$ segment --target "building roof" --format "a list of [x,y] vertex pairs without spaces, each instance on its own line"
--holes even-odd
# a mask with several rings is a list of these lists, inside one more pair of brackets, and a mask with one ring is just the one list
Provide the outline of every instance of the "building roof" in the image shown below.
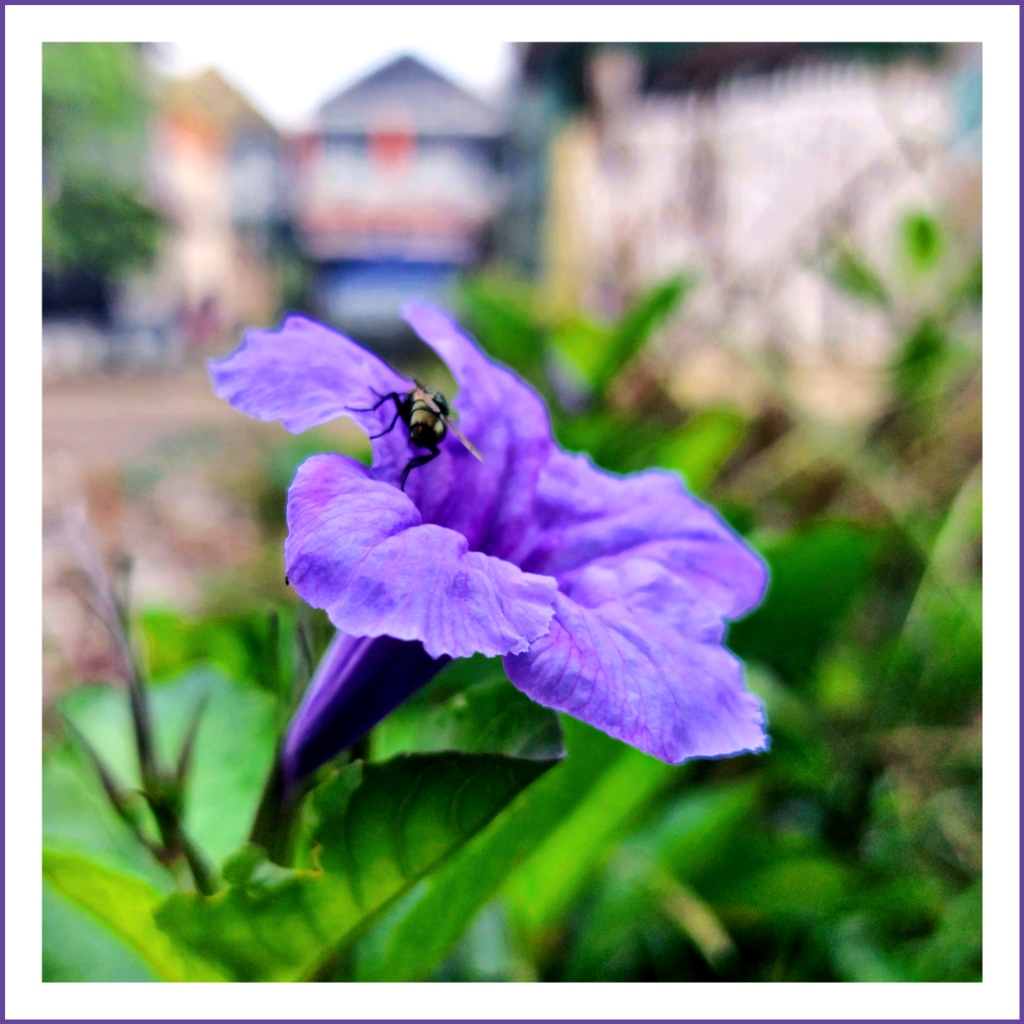
[[327,132],[363,132],[378,126],[382,121],[395,120],[406,122],[419,135],[484,137],[496,135],[500,129],[497,113],[488,104],[451,81],[413,56],[402,55],[327,100],[320,108],[321,127]]
[[246,132],[257,132],[269,135],[276,134],[273,126],[242,93],[224,79],[216,70],[210,68],[188,78],[167,80],[163,85],[159,98],[162,109],[172,115],[201,121],[225,134],[234,135]]

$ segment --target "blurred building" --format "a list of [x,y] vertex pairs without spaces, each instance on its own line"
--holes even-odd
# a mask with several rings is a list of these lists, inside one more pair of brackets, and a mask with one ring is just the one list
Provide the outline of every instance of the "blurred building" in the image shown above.
[[413,57],[401,56],[326,101],[320,109],[318,130],[296,141],[291,160],[293,211],[299,244],[313,267],[313,304],[318,315],[356,334],[385,341],[396,332],[400,302],[412,295],[440,299],[458,271],[486,259],[492,246],[492,227],[500,193],[498,170],[500,127],[498,112]]
[[228,337],[235,338],[242,325],[270,322],[279,307],[279,282],[274,263],[286,225],[278,137],[274,128],[244,97],[212,69],[193,77],[166,83],[160,93],[151,154],[155,196],[167,219],[167,230],[154,275],[138,284],[140,297],[161,306],[187,351],[202,353]]
[[888,349],[891,327],[881,314],[836,293],[824,280],[830,245],[838,241],[868,255],[883,274],[892,269],[901,219],[909,210],[941,211],[951,192],[946,159],[955,127],[948,52],[937,46],[837,46],[785,44],[602,46],[590,44],[530,44],[520,49],[520,78],[532,106],[556,111],[547,158],[545,222],[537,222],[536,243],[554,307],[584,308],[613,317],[644,288],[684,269],[701,280],[675,333],[678,345],[706,344],[726,330],[733,345],[782,348],[805,359],[821,354],[855,360],[874,361]]
[[239,92],[213,70],[182,80],[162,80],[151,62],[155,47],[79,43],[54,45],[46,57],[44,233],[50,265],[43,276],[44,368],[51,377],[97,367],[175,365],[192,355],[201,356],[235,338],[241,325],[270,321],[279,311],[283,261],[289,232],[276,131]]

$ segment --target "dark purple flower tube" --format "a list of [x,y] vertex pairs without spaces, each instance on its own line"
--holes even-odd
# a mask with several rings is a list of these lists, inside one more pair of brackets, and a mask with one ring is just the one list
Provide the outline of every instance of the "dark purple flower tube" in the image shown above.
[[339,632],[332,641],[319,664],[305,696],[288,729],[282,754],[285,784],[288,789],[357,740],[443,668],[450,658],[431,658],[419,642],[402,641],[389,636],[355,637]]

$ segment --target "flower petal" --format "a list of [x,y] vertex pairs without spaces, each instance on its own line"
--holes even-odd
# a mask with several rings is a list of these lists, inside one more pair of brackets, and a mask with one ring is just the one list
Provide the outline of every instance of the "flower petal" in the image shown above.
[[371,435],[384,429],[396,411],[394,402],[385,402],[374,412],[354,411],[374,404],[378,397],[392,392],[405,393],[412,385],[381,360],[340,333],[301,315],[288,316],[278,330],[249,330],[240,348],[224,359],[210,363],[216,393],[237,408],[261,420],[281,420],[286,429],[296,434],[342,416],[349,416]]
[[524,653],[503,659],[510,681],[537,702],[572,715],[664,761],[674,764],[691,757],[712,757],[765,749],[767,744],[760,701],[743,688],[742,667],[738,660],[718,644],[698,642],[681,634],[669,624],[638,614],[623,602],[607,602],[596,608],[585,608],[560,593],[550,631]]
[[488,359],[471,339],[444,312],[419,302],[406,304],[402,313],[407,322],[445,361],[460,387],[451,405],[458,412],[458,426],[483,455],[483,462],[477,460],[451,435],[443,443],[442,456],[410,475],[406,488],[422,512],[424,521],[446,526],[464,535],[473,549],[504,558],[531,521],[533,494],[541,469],[554,449],[547,412],[542,399],[512,372]]
[[703,643],[720,643],[724,636],[725,625],[721,615],[686,579],[672,572],[657,562],[646,558],[617,556],[592,562],[571,573],[562,576],[561,591],[581,607],[593,609],[610,602],[621,602],[627,605],[633,614],[645,618],[656,618],[679,631],[685,636]]
[[332,622],[340,629],[357,636],[390,636],[404,640],[419,640],[430,657],[504,654],[524,650],[548,629],[557,587],[553,578],[525,573],[511,563],[469,549],[466,538],[452,530],[422,522],[419,512],[408,496],[391,485],[374,479],[364,465],[342,455],[323,455],[310,458],[300,466],[289,492],[287,514],[289,533],[285,546],[286,572],[294,588],[309,604],[326,609]]
[[686,492],[677,474],[655,469],[622,477],[596,468],[588,458],[554,449],[538,480],[530,529],[521,534],[518,545],[507,556],[527,570],[555,576],[561,583],[593,560],[615,558],[641,558],[655,562],[680,577],[725,618],[736,618],[753,608],[761,599],[767,582],[766,568],[758,556],[711,509]]
[[286,782],[292,785],[356,741],[414,692],[429,681],[449,660],[429,658],[421,643],[398,640],[391,637],[355,637],[339,632],[330,643],[318,667],[300,706],[289,726],[282,753]]

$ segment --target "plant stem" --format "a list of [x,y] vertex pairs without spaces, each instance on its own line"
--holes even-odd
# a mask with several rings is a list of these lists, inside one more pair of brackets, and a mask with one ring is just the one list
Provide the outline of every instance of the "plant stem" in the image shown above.
[[250,842],[266,849],[269,859],[283,866],[290,866],[294,855],[294,847],[297,827],[306,791],[304,787],[287,787],[280,758],[278,754],[264,788],[249,837]]

